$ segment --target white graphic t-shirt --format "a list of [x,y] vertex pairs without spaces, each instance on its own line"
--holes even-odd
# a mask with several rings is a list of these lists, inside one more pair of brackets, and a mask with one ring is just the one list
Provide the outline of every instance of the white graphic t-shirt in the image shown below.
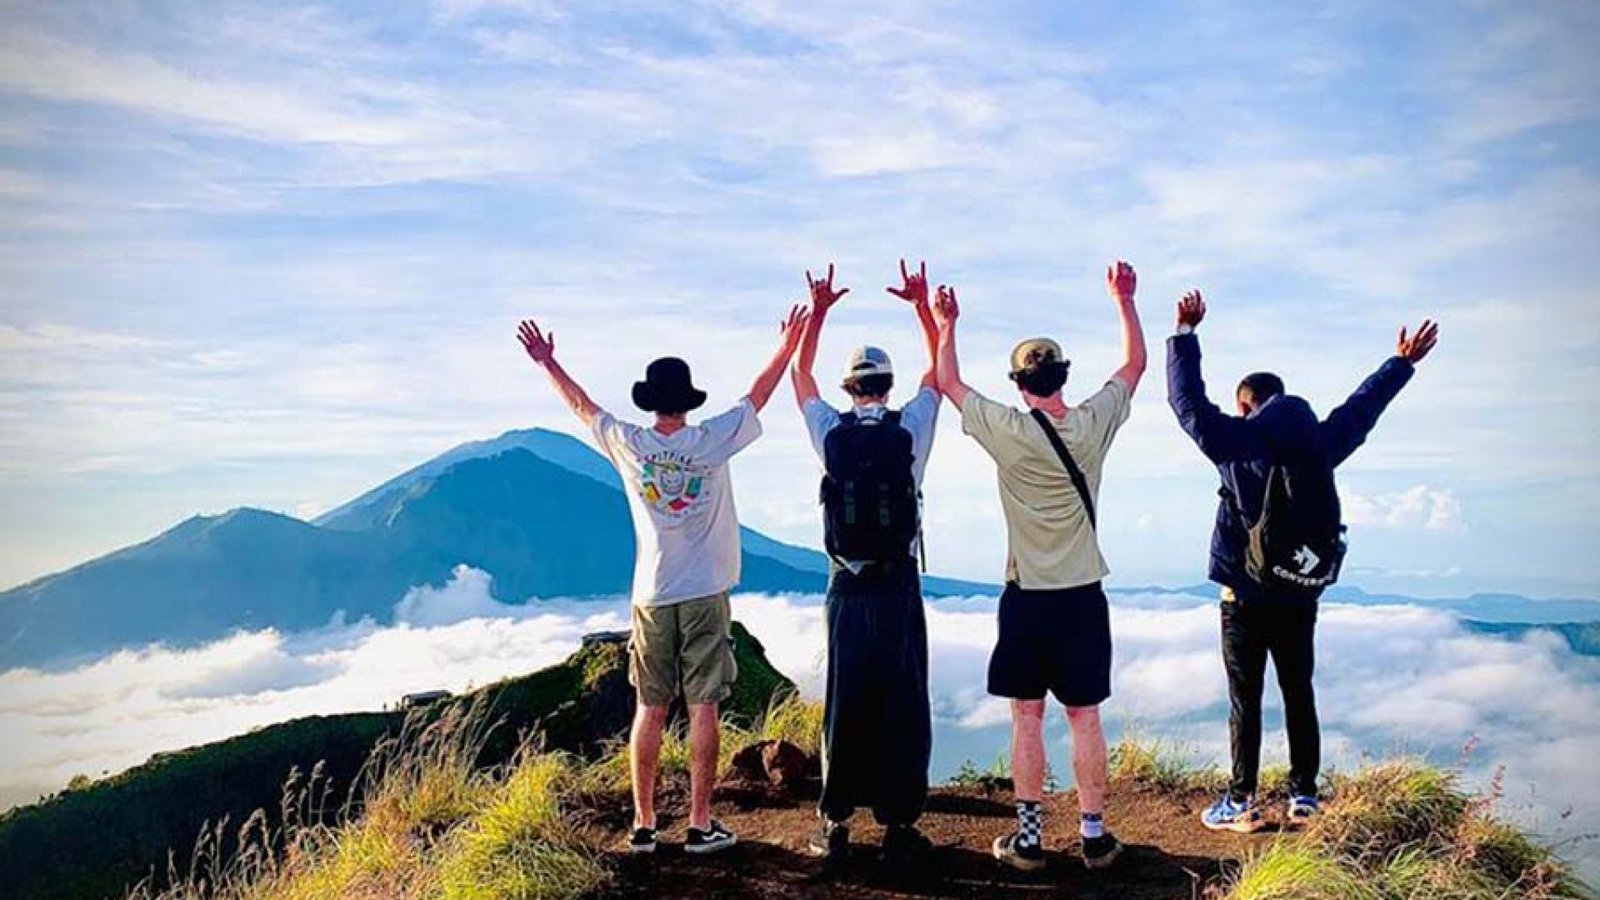
[[761,435],[761,426],[753,405],[747,397],[729,411],[670,435],[619,420],[603,410],[593,421],[593,431],[600,447],[622,476],[636,535],[636,562],[631,599],[638,605],[661,606],[715,594],[732,588],[740,578],[740,548],[738,524],[728,467],[729,459]]

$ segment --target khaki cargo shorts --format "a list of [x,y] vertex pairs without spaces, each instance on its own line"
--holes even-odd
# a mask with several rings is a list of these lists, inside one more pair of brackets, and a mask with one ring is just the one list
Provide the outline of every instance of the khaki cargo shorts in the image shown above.
[[662,606],[632,606],[632,634],[629,646],[629,682],[636,688],[641,702],[649,706],[667,706],[679,695],[689,704],[718,703],[728,698],[737,675],[731,631],[732,619],[728,592]]

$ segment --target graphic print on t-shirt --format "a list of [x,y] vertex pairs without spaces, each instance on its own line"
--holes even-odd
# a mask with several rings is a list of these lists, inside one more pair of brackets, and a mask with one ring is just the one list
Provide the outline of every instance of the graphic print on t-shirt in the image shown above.
[[683,516],[693,508],[703,492],[704,475],[691,466],[689,460],[674,453],[659,453],[645,457],[641,462],[640,493],[646,504],[659,513],[674,517]]

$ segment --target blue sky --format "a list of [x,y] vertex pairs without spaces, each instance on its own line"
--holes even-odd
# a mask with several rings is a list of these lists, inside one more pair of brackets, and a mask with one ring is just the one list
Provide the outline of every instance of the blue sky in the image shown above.
[[[1216,397],[1250,369],[1272,368],[1325,412],[1391,353],[1396,328],[1432,315],[1444,322],[1441,347],[1341,477],[1353,529],[1352,583],[1425,595],[1490,590],[1599,596],[1600,462],[1596,461],[1600,176],[1600,9],[1590,3],[1059,3],[631,2],[612,4],[446,0],[434,3],[5,3],[0,8],[0,582],[12,584],[149,536],[189,515],[245,504],[310,516],[455,443],[533,424],[576,430],[514,343],[514,321],[532,313],[557,332],[565,361],[605,405],[625,410],[628,384],[655,354],[687,356],[717,405],[734,401],[768,353],[782,309],[803,294],[802,270],[834,260],[853,292],[830,320],[819,364],[829,373],[856,341],[882,343],[909,372],[920,353],[910,313],[882,292],[902,255],[928,258],[932,277],[961,287],[967,376],[985,392],[1008,397],[1003,354],[1022,335],[1056,334],[1076,363],[1068,395],[1088,393],[1116,366],[1116,317],[1098,275],[1118,255],[1134,262],[1156,361],[1179,293],[1199,285],[1213,308],[1203,338]],[[1157,367],[1145,383],[1107,471],[1103,538],[1119,583],[1200,581],[1215,477],[1171,421]],[[935,570],[991,580],[999,574],[1004,540],[991,469],[946,409],[928,477],[929,550]],[[817,544],[813,462],[785,388],[766,415],[767,435],[735,467],[745,520],[782,539]]]

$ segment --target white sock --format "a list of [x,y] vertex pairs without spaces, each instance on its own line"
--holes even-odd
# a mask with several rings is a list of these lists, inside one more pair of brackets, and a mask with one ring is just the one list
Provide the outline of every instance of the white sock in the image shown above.
[[1091,839],[1102,837],[1105,832],[1102,813],[1082,813],[1080,817],[1080,833],[1082,837]]

